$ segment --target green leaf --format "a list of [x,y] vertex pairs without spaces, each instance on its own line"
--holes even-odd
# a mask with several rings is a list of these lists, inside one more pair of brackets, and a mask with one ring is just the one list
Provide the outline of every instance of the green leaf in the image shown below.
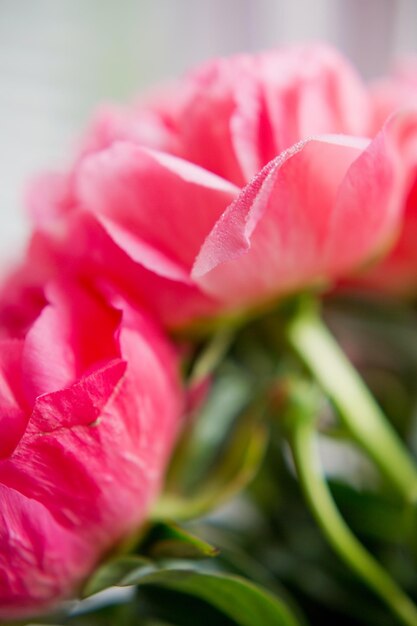
[[130,578],[156,571],[157,565],[146,556],[154,558],[194,559],[212,557],[218,554],[218,549],[173,523],[163,522],[158,522],[151,527],[140,548],[141,553],[147,555],[125,555],[113,558],[100,566],[87,582],[82,592],[82,597],[85,598],[113,586],[125,586],[133,584]]
[[298,622],[289,609],[280,599],[267,592],[260,587],[240,577],[221,574],[205,573],[188,570],[177,569],[173,570],[163,570],[148,574],[140,574],[130,577],[135,584],[159,586],[196,597],[208,603],[236,622],[240,626],[298,626]]
[[128,582],[132,574],[135,578],[140,573],[148,573],[155,569],[150,560],[142,557],[133,556],[124,556],[116,558],[107,562],[97,569],[87,582],[81,594],[83,598],[88,597],[112,586],[123,586],[133,584]]
[[145,539],[144,543],[141,547],[141,551],[153,558],[169,558],[198,559],[217,556],[219,550],[203,540],[190,533],[173,523],[161,522],[157,522],[151,529]]

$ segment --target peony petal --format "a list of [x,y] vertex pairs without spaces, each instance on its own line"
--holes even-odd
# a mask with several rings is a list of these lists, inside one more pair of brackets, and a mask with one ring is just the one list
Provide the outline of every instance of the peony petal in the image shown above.
[[65,239],[49,240],[48,245],[51,250],[51,265],[63,272],[67,266],[71,275],[75,273],[84,281],[105,294],[118,292],[138,307],[144,308],[156,318],[169,327],[177,327],[195,318],[211,314],[218,310],[218,303],[212,298],[203,293],[191,280],[188,271],[182,266],[169,259],[159,251],[106,220],[97,221],[93,215],[83,211],[77,211],[68,222]]
[[[91,426],[99,419],[102,411],[114,392],[126,369],[126,363],[120,359],[111,362],[104,367],[95,371],[68,388],[43,395],[36,400],[27,430],[28,435],[36,435],[49,433],[61,428],[68,428],[79,425]],[[67,408],[72,407],[70,412]]]
[[371,84],[369,90],[372,107],[372,117],[370,125],[370,131],[373,135],[378,132],[389,116],[393,113],[405,107],[413,106],[416,107],[417,103],[417,56],[407,58],[403,58],[394,68],[393,72],[389,75],[378,79]]
[[186,94],[180,110],[176,112],[175,120],[181,156],[229,180],[238,185],[242,185],[258,171],[262,164],[258,150],[258,139],[260,132],[259,120],[262,107],[261,91],[256,78],[256,68],[253,57],[246,55],[240,55],[230,58],[220,58],[209,62],[188,74],[184,79],[182,90]]
[[65,216],[72,208],[74,203],[74,198],[72,192],[72,178],[70,174],[65,174],[61,172],[48,172],[33,179],[28,186],[26,193],[26,206],[30,216],[39,229],[43,229],[48,227],[58,219]]
[[[155,149],[172,153],[176,153],[176,138],[169,125],[165,121],[162,112],[157,109],[156,102],[152,98],[152,103],[142,102],[130,108],[112,105],[102,106],[95,115],[83,139],[80,151],[82,155],[93,153],[107,148],[117,141],[127,141]],[[172,96],[177,97],[168,87],[170,99],[170,104],[172,109]]]
[[380,132],[349,169],[339,191],[329,228],[329,236],[327,240],[325,252],[325,263],[335,275],[340,275],[380,254],[383,249],[392,244],[398,233],[404,213],[404,203],[414,172],[413,154],[417,154],[417,109],[402,112],[390,118]]
[[364,134],[369,126],[370,104],[365,86],[348,62],[335,50],[323,44],[309,44],[264,52],[254,55],[240,55],[213,60],[188,73],[172,95],[171,100],[165,107],[172,131],[177,137],[177,147],[163,147],[240,185],[247,183],[264,165],[293,144],[310,136],[322,133]]
[[0,500],[2,504],[0,512],[0,544],[2,548],[0,552],[0,618],[17,618],[33,613],[33,606],[39,612],[51,609],[51,600],[55,605],[67,598],[73,589],[77,589],[85,578],[85,572],[90,571],[97,562],[97,545],[91,538],[80,533],[73,533],[60,525],[46,507],[14,490],[0,484]]
[[121,229],[135,237],[186,267],[191,267],[201,243],[225,208],[231,201],[238,191],[232,184],[196,166],[170,155],[153,151],[127,143],[119,143],[107,150],[85,159],[78,170],[76,185],[79,202],[83,209],[92,212],[98,220],[102,220],[109,232],[113,222],[118,233]]
[[7,339],[0,341],[0,459],[9,456],[16,447],[26,428],[28,417],[28,413],[24,400],[22,389],[22,372],[21,365],[23,345],[23,340]]
[[333,133],[351,134],[359,136],[367,134],[370,116],[370,102],[365,86],[351,65],[333,48],[324,44],[296,45],[285,49],[261,53],[258,58],[258,74],[262,83],[268,118],[270,122],[269,134],[272,139],[270,150],[264,149],[264,163],[300,140],[315,135]]
[[417,250],[416,246],[417,236],[417,169],[414,167],[413,183],[406,199],[403,220],[400,231],[393,247],[387,256],[376,264],[357,276],[351,281],[345,281],[350,287],[371,289],[389,293],[398,296],[414,295],[416,289],[417,279]]
[[49,283],[46,294],[50,304],[44,308],[28,332],[25,340],[22,361],[22,368],[27,399],[32,404],[38,396],[69,386],[91,367],[99,363],[119,356],[115,338],[115,334],[120,321],[120,315],[112,309],[103,305],[102,301],[91,292],[88,293],[80,287],[64,282]]
[[247,186],[218,222],[206,240],[193,268],[192,276],[203,289],[230,304],[239,305],[249,300],[259,298],[264,299],[310,282],[322,276],[322,251],[328,233],[327,228],[339,186],[348,168],[366,144],[365,140],[328,137],[308,140],[295,146],[267,165],[253,182]]
[[376,254],[393,236],[401,214],[401,199],[405,191],[407,171],[400,155],[407,153],[407,145],[415,140],[415,121],[413,115],[394,118],[367,148],[368,141],[344,136],[317,137],[297,145],[266,166],[257,178],[247,186],[218,222],[204,244],[191,274],[202,289],[234,306],[279,295],[324,279],[334,278],[344,272],[350,271]]

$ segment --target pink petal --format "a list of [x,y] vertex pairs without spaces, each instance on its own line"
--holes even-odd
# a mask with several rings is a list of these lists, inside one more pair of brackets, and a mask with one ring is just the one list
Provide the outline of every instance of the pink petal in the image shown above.
[[258,139],[260,132],[259,122],[262,111],[261,91],[256,76],[256,66],[253,58],[248,55],[241,55],[229,58],[221,58],[207,63],[186,76],[183,88],[188,91],[188,99],[183,105],[182,115],[178,117],[176,130],[180,139],[181,150],[184,157],[193,162],[240,185],[253,176],[262,166],[258,149]]
[[[90,154],[107,148],[117,141],[127,141],[155,149],[172,153],[176,153],[176,137],[166,122],[162,113],[153,100],[152,103],[142,102],[135,106],[129,107],[113,106],[105,106],[100,108],[95,115],[82,141],[81,150],[82,155]],[[169,92],[171,109],[172,107],[172,94]]]
[[351,268],[363,263],[379,254],[392,244],[398,233],[404,214],[404,203],[414,174],[416,161],[413,155],[417,154],[417,109],[402,112],[390,118],[377,136],[353,164],[347,173],[339,192],[332,219],[329,225],[329,236],[326,248],[326,262],[338,276],[345,273]]
[[93,213],[105,226],[110,233],[113,223],[118,231],[124,230],[129,236],[138,238],[175,261],[190,267],[202,242],[220,215],[236,194],[238,190],[228,182],[198,167],[170,155],[149,150],[130,143],[119,143],[107,150],[85,159],[79,168],[76,185],[80,206]]
[[22,376],[21,361],[22,357],[23,341],[19,340],[8,339],[0,341],[0,459],[7,457],[13,452],[25,430],[28,418],[22,390]]
[[40,229],[42,229],[52,224],[58,219],[65,216],[72,208],[74,202],[74,198],[72,192],[72,186],[71,175],[60,172],[48,172],[33,179],[26,190],[26,206],[31,218]]
[[[66,389],[45,393],[36,400],[27,431],[28,435],[45,434],[63,428],[68,428],[79,425],[85,425],[89,426],[95,423],[100,417],[101,412],[111,397],[126,369],[126,363],[121,360],[114,360],[83,378],[78,382]],[[71,406],[71,413],[67,410]]]
[[170,128],[177,139],[177,146],[163,149],[171,150],[189,160],[240,185],[245,184],[269,161],[296,142],[320,133],[364,134],[369,126],[370,103],[365,87],[349,63],[330,46],[310,44],[265,52],[254,55],[239,55],[213,60],[188,73],[177,86],[177,92],[171,93],[171,102],[165,104],[166,118],[170,120]]
[[371,267],[347,283],[349,287],[371,289],[389,293],[398,296],[414,295],[417,282],[417,250],[416,246],[417,236],[417,170],[414,170],[414,179],[411,189],[405,202],[405,206],[402,225],[394,246],[387,256]]
[[145,309],[164,324],[170,327],[180,326],[192,319],[210,314],[218,309],[218,304],[214,299],[203,293],[191,280],[188,271],[181,265],[168,258],[158,250],[131,235],[108,220],[102,220],[99,224],[94,216],[84,211],[77,211],[67,225],[66,238],[53,241],[54,255],[53,265],[62,269],[67,265],[70,273],[75,273],[85,281],[106,294],[118,292],[135,305]]
[[319,137],[297,145],[266,166],[256,179],[246,187],[218,222],[204,244],[191,274],[202,288],[231,306],[236,306],[280,295],[324,279],[328,280],[352,269],[374,255],[392,237],[400,216],[401,196],[404,192],[405,177],[399,156],[414,133],[405,132],[410,119],[396,119],[366,148],[368,141],[344,136]]
[[403,107],[417,106],[417,57],[404,58],[395,66],[393,71],[387,76],[378,79],[371,84],[369,91],[372,104],[372,109],[373,119],[371,120],[370,131],[373,134],[379,131],[382,126],[390,115]]
[[339,186],[349,166],[361,151],[364,143],[354,140],[351,145],[343,145],[343,140],[319,138],[296,145],[266,166],[254,181],[247,186],[218,222],[204,244],[193,269],[192,276],[203,289],[230,304],[239,305],[248,300],[266,297],[285,292],[321,276],[323,270],[321,262],[322,248],[326,241],[327,225]]
[[322,44],[297,45],[285,49],[261,53],[258,60],[260,78],[264,90],[267,113],[271,125],[269,132],[273,142],[269,151],[264,152],[264,163],[297,142],[313,135],[329,133],[342,133],[362,136],[367,133],[370,113],[370,101],[364,85],[351,65],[332,47]]
[[69,596],[70,590],[77,589],[85,578],[85,572],[90,571],[97,562],[96,547],[92,541],[61,526],[50,512],[42,504],[24,496],[17,491],[0,485],[0,499],[2,504],[0,512],[0,543],[2,547],[0,554],[0,618],[17,618],[32,614],[35,606],[38,612],[51,609],[51,603],[56,604]]
[[38,396],[67,387],[94,365],[118,356],[118,350],[115,340],[115,335],[120,319],[117,313],[105,306],[92,292],[88,293],[73,283],[61,281],[62,283],[49,283],[46,295],[51,304],[45,307],[27,334],[23,350],[22,369],[25,382],[25,390],[29,402],[33,403]]

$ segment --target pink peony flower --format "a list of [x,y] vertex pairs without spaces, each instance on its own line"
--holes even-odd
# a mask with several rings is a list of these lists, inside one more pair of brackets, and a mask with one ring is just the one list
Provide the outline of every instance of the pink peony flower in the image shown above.
[[392,239],[399,222],[408,172],[401,153],[415,134],[411,114],[391,120],[372,141],[360,137],[370,126],[368,93],[347,63],[334,50],[318,45],[214,60],[126,111],[113,110],[101,113],[88,133],[79,157],[68,174],[43,177],[32,189],[29,202],[38,230],[32,250],[45,248],[53,261],[95,281],[108,281],[172,328],[200,317],[226,314],[258,305],[302,288],[332,281],[358,268],[381,252]]
[[19,617],[48,610],[61,600],[75,597],[82,583],[104,555],[136,530],[145,517],[159,489],[163,473],[180,421],[181,397],[174,354],[166,341],[147,317],[120,301],[111,306],[85,287],[64,280],[48,284],[45,290],[17,293],[9,290],[0,305],[0,586],[0,618]]

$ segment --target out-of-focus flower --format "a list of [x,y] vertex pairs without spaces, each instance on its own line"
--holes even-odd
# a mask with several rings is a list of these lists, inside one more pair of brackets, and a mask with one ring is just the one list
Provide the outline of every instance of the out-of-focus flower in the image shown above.
[[158,492],[166,463],[179,427],[182,401],[175,356],[170,346],[148,318],[120,301],[110,305],[85,287],[64,280],[50,283],[43,291],[6,290],[0,310],[0,618],[18,617],[49,610],[60,601],[75,597],[85,579],[106,553],[137,530]]
[[394,112],[408,106],[417,106],[417,57],[410,57],[404,59],[393,68],[392,73],[376,80],[370,84],[371,110],[370,121],[372,134],[376,134],[389,116]]
[[[389,254],[379,263],[372,267],[355,281],[355,285],[404,296],[415,294],[417,286],[417,143],[414,133],[410,133],[413,140],[406,143],[403,147],[403,158],[410,173],[410,184],[404,196],[403,207],[403,219],[396,238],[395,244]],[[377,133],[387,118],[398,111],[417,106],[417,58],[410,58],[397,66],[396,70],[392,74],[381,79],[372,84],[370,90],[372,106],[371,128],[370,134]]]
[[401,155],[410,127],[408,118],[403,116],[387,124],[372,142],[359,137],[370,127],[367,92],[348,64],[335,51],[323,46],[308,46],[250,56],[246,55],[212,61],[129,110],[102,113],[87,135],[81,154],[68,175],[41,178],[30,193],[30,206],[39,230],[37,247],[48,247],[56,263],[69,265],[85,277],[105,279],[146,307],[166,325],[177,326],[205,316],[219,315],[261,305],[277,297],[317,283],[330,282],[363,264],[388,245],[398,224],[407,174]]

